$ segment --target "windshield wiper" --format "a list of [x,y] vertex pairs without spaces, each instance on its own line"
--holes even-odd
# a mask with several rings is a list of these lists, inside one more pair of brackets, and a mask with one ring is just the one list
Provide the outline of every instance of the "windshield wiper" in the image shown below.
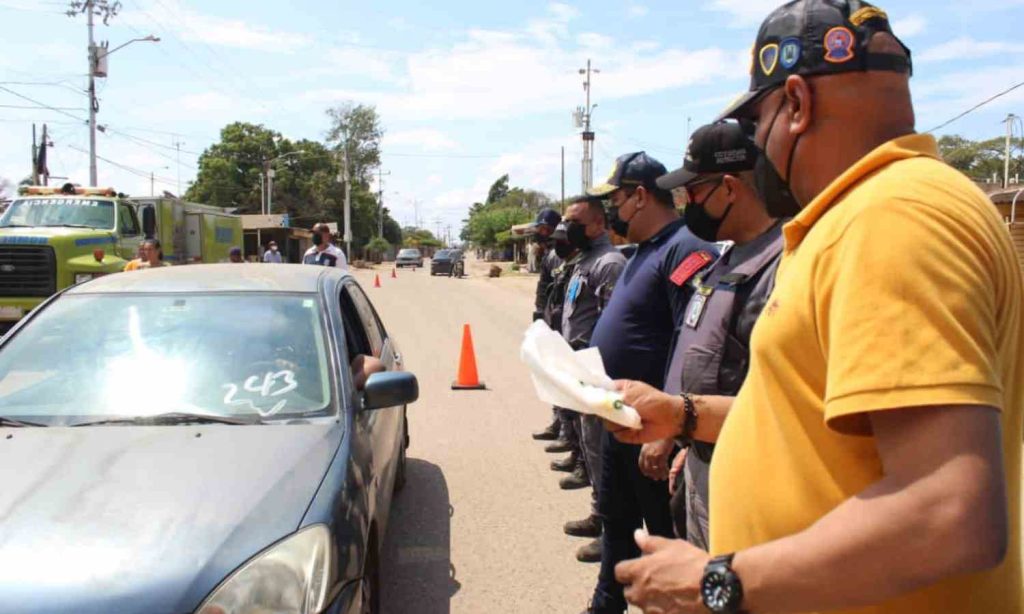
[[90,421],[77,423],[71,426],[124,425],[140,425],[144,426],[173,425],[200,423],[213,423],[239,425],[259,424],[263,422],[257,418],[248,420],[234,417],[184,412],[172,412],[150,416],[144,416],[113,418],[95,421]]
[[61,227],[80,228],[87,229],[100,230],[103,228],[98,228],[93,226],[81,224],[63,223],[59,223],[57,224],[43,224],[38,226],[43,227]]
[[27,224],[2,224],[4,225],[0,225],[0,228],[29,228],[34,226]]
[[24,421],[2,416],[0,416],[0,426],[9,427],[46,427],[49,425],[35,422]]

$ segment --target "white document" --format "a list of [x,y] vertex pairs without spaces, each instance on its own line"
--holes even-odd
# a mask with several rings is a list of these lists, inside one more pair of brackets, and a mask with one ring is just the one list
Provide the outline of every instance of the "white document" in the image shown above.
[[538,397],[544,402],[583,413],[595,415],[635,430],[641,428],[641,419],[635,409],[623,404],[621,393],[615,390],[613,381],[605,372],[600,352],[596,347],[574,352],[561,335],[551,330],[542,320],[537,320],[527,329],[521,349],[521,359],[529,368]]

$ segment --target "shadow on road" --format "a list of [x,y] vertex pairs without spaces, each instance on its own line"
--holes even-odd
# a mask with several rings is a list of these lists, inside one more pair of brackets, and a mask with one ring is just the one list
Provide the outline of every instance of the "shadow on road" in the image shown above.
[[407,461],[407,483],[405,489],[394,499],[385,539],[381,589],[382,609],[385,614],[450,614],[450,598],[460,589],[451,560],[451,516],[453,511],[445,478],[439,467],[426,461],[410,458]]

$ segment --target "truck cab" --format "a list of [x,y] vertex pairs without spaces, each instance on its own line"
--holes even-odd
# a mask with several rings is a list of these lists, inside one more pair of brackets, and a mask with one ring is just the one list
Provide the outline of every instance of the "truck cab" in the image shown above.
[[218,208],[184,202],[175,198],[131,199],[111,188],[83,187],[66,184],[60,187],[24,186],[0,217],[0,333],[4,332],[27,313],[59,290],[95,277],[122,271],[129,260],[135,258],[140,243],[146,238],[159,238],[166,257],[171,264],[225,261],[231,246],[242,244],[241,218]]

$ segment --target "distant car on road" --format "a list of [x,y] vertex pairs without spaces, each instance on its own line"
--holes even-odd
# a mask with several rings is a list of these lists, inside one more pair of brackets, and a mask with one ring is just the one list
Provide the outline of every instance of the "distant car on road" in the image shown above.
[[397,255],[395,264],[396,268],[411,266],[415,268],[419,268],[423,267],[423,258],[419,249],[413,248],[407,248],[399,251]]
[[[3,442],[0,499],[0,560],[10,562],[0,576],[0,601],[25,614],[296,612],[362,614],[379,612],[381,554],[393,490],[403,484],[407,441],[406,405],[418,397],[416,376],[403,371],[399,351],[361,288],[347,272],[329,267],[214,264],[115,274],[76,285],[47,300],[0,340],[0,438]],[[377,357],[387,369],[370,375],[358,391],[349,365]]]
[[461,276],[464,269],[463,255],[461,250],[449,249],[437,251],[431,259],[431,275],[438,275]]

